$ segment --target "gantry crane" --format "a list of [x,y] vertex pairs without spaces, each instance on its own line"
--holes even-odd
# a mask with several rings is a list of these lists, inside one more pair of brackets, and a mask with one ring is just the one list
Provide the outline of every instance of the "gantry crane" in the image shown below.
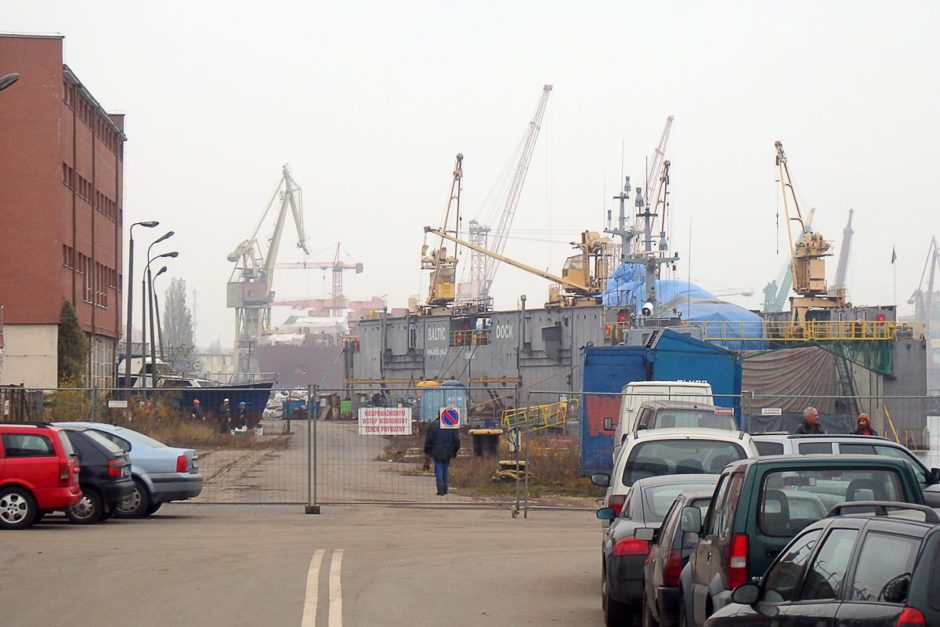
[[561,292],[551,292],[547,306],[595,304],[606,286],[608,265],[605,259],[608,253],[609,240],[594,232],[586,231],[582,232],[581,241],[571,245],[581,252],[566,259],[561,276],[555,275],[509,258],[490,250],[484,249],[442,230],[427,226],[424,230],[429,233],[517,268],[559,284]]
[[[288,208],[292,213],[298,236],[297,245],[308,255],[303,223],[302,191],[291,176],[286,164],[282,169],[282,178],[269,202],[249,237],[241,242],[226,258],[235,265],[227,286],[227,306],[236,310],[236,374],[256,372],[250,352],[258,337],[270,326],[270,308],[274,299],[273,284],[276,261]],[[272,236],[267,242],[267,250],[263,249],[258,237],[261,228],[278,198],[281,202]]]
[[340,315],[336,310],[345,309],[347,301],[344,294],[343,281],[343,273],[347,270],[353,270],[358,274],[363,272],[363,263],[345,262],[340,259],[341,249],[341,243],[337,243],[336,250],[332,261],[324,261],[314,262],[310,261],[277,263],[277,269],[307,269],[332,270],[332,285],[330,315]]
[[[793,290],[798,296],[791,299],[791,319],[797,326],[802,326],[806,320],[806,313],[811,309],[830,309],[845,306],[845,294],[830,295],[826,286],[825,269],[825,257],[830,255],[831,244],[818,232],[813,232],[804,222],[790,174],[787,160],[781,141],[775,141],[776,161],[783,194],[783,203],[785,212],[793,278]],[[796,222],[800,230],[798,237],[794,241],[791,222]],[[790,205],[792,201],[794,215],[790,215]]]
[[486,302],[491,300],[490,292],[495,274],[500,262],[499,256],[503,253],[528,170],[534,151],[539,132],[552,88],[551,84],[545,84],[534,115],[529,125],[519,161],[517,164],[493,238],[492,250],[497,256],[487,256],[483,266],[483,274],[478,294],[475,300]]

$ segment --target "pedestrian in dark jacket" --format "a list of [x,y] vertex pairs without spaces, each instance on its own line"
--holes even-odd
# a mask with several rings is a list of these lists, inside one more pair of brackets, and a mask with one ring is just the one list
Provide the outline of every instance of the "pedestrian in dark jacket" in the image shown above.
[[799,434],[824,434],[825,432],[821,427],[819,423],[819,418],[818,411],[813,407],[806,407],[803,412],[803,420],[794,433]]
[[229,399],[225,398],[219,412],[219,432],[224,434],[229,432],[231,428],[232,412]]
[[860,413],[857,419],[857,429],[851,432],[852,434],[870,436],[878,436],[878,434],[871,426],[870,417],[865,413]]
[[424,446],[424,453],[434,460],[437,495],[446,495],[448,491],[448,468],[450,460],[455,458],[460,448],[459,429],[442,428],[439,420],[434,420],[429,425]]
[[204,413],[201,407],[200,401],[198,399],[194,399],[192,403],[191,414],[191,418],[195,421],[204,421],[205,417]]

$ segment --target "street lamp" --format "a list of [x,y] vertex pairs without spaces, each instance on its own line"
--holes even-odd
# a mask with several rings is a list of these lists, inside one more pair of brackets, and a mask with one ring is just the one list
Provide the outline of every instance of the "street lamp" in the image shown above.
[[154,310],[156,317],[157,340],[159,347],[161,360],[165,360],[163,340],[162,337],[162,327],[160,318],[159,305],[156,288],[156,281],[158,277],[167,271],[167,266],[163,266],[153,277],[153,288]]
[[[142,275],[141,287],[142,301],[141,325],[142,333],[142,371],[146,374],[147,336],[147,305],[148,301],[147,296],[147,279],[151,257],[151,250],[153,246],[173,236],[175,231],[169,231],[162,236],[151,243],[147,250],[147,265]],[[153,364],[151,364],[151,374],[153,370]]]
[[[153,305],[153,278],[151,274],[150,265],[153,261],[162,258],[175,258],[180,254],[176,251],[160,254],[148,259],[148,263],[145,271],[147,284],[145,288],[149,297],[150,325],[149,331],[150,335],[151,376],[151,387],[155,387],[156,377],[156,359]],[[172,235],[171,231],[168,235]],[[165,236],[164,239],[169,236]]]
[[0,77],[0,91],[2,91],[17,81],[21,76],[17,73],[10,73]]
[[[134,249],[133,228],[139,225],[149,229],[159,225],[159,221],[140,221],[132,224],[129,229],[129,256],[127,290],[127,312],[125,358],[125,373],[124,386],[128,388],[132,387],[131,380],[132,338],[133,302],[133,279]],[[144,359],[143,350],[142,352],[142,364]]]

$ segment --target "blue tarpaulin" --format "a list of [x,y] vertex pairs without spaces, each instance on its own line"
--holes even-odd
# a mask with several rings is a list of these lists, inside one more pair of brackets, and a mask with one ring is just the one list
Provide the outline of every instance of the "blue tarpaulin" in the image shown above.
[[[760,316],[737,305],[722,300],[700,287],[687,281],[661,279],[656,282],[658,309],[654,314],[660,316],[678,316],[687,323],[703,322],[708,324],[709,335],[719,335],[722,339],[713,342],[735,350],[764,350],[767,342],[757,339],[733,339],[738,338],[763,338],[763,321]],[[608,281],[607,288],[603,295],[604,306],[616,308],[633,308],[637,316],[644,302],[645,294],[645,272],[642,266],[634,264],[623,264],[614,271]]]

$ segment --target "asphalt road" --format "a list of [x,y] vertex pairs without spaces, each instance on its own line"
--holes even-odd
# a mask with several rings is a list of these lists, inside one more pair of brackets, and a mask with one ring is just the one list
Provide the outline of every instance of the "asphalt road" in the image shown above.
[[508,510],[366,506],[325,507],[322,515],[304,515],[300,506],[275,506],[170,504],[150,519],[115,520],[89,527],[70,526],[62,515],[49,517],[30,530],[0,533],[0,621],[4,627],[27,625],[258,625],[324,627],[383,625],[602,625],[599,595],[600,527],[592,512],[535,510],[526,519],[512,519]]

